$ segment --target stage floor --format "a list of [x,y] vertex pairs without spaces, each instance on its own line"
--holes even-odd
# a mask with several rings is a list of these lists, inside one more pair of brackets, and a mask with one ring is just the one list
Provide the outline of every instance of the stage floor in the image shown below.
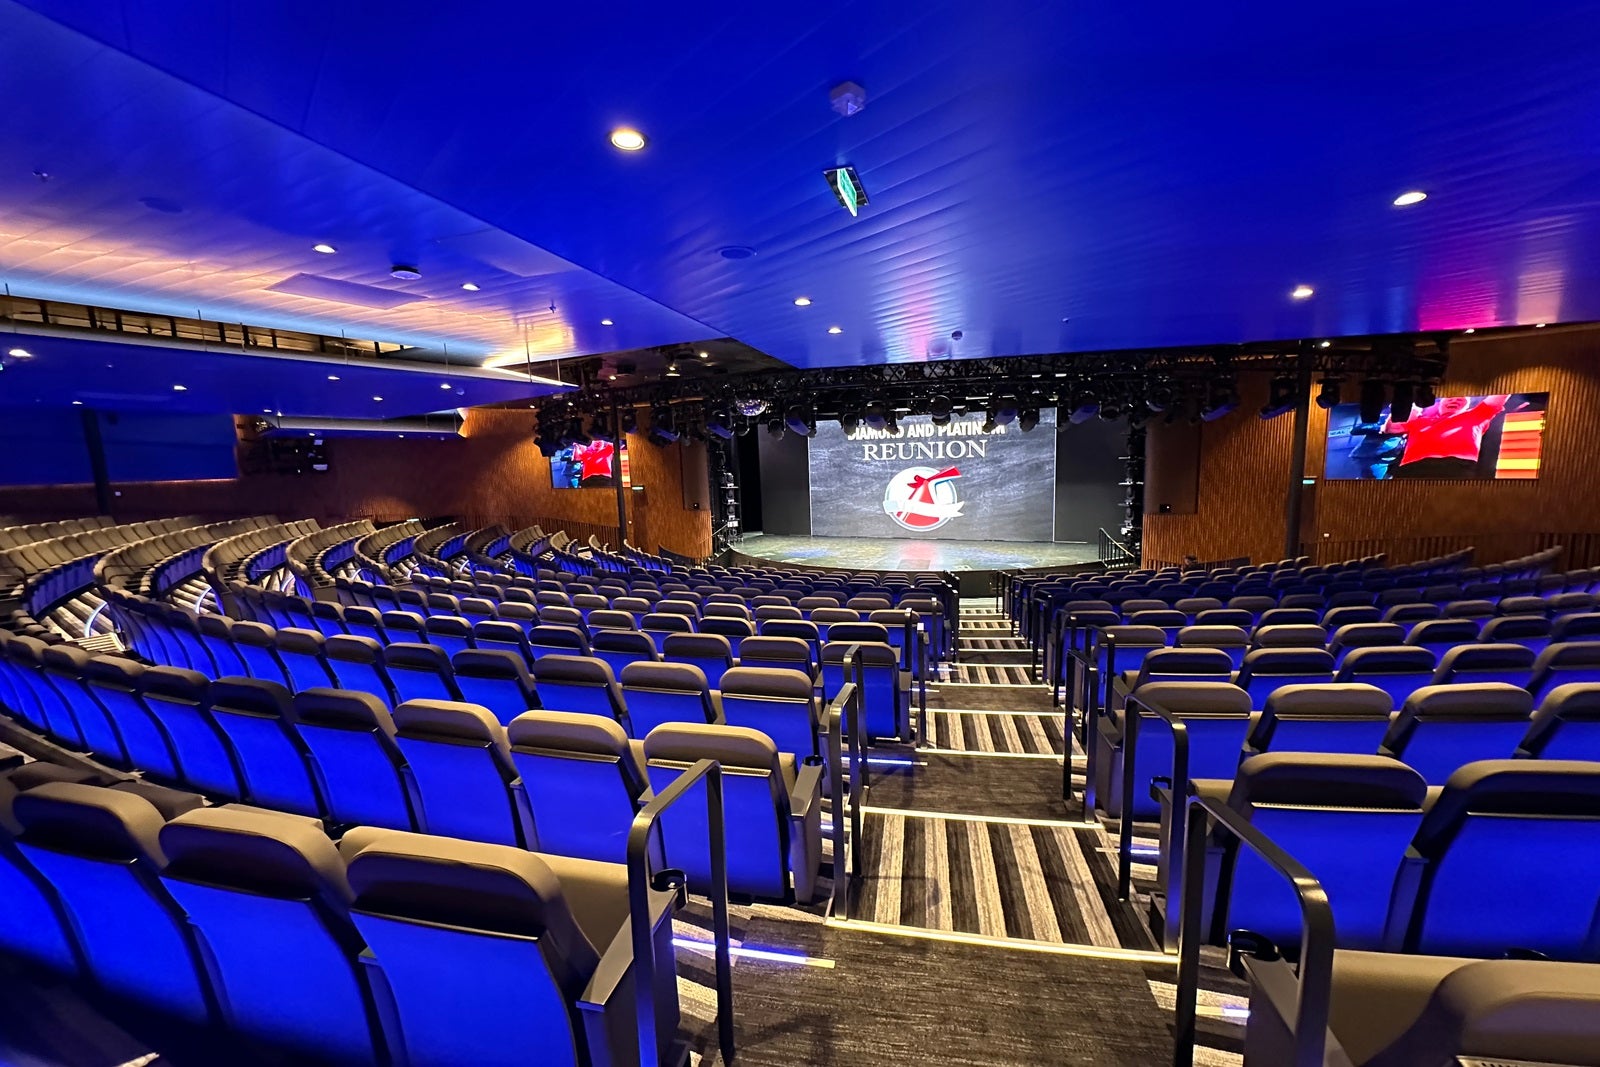
[[735,551],[771,562],[884,570],[992,571],[1016,568],[1054,567],[1095,561],[1098,551],[1093,544],[1077,542],[1038,543],[1030,542],[819,537],[749,533]]

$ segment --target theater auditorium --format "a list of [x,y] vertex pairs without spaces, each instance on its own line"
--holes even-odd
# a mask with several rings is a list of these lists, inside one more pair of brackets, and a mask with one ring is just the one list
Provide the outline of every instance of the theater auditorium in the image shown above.
[[1600,1067],[1600,153],[1600,12],[1592,2],[1242,5],[1049,3],[525,4],[0,0],[0,831],[0,1062],[34,1067],[545,1066]]

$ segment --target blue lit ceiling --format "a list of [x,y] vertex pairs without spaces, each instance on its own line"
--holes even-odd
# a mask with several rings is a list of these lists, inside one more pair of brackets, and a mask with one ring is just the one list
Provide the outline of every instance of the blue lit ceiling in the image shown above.
[[[41,278],[77,291],[212,293],[230,308],[283,299],[284,326],[379,325],[481,354],[515,348],[550,296],[562,324],[540,352],[566,354],[730,336],[798,366],[1600,319],[1600,5],[1589,3],[1236,4],[929,3],[466,5],[397,0],[379,6],[298,0],[246,5],[177,0],[0,0],[0,90],[41,110],[11,106],[0,134],[0,206],[13,207],[36,166],[58,173],[38,211],[116,254],[125,241],[163,261],[156,280],[64,261]],[[377,313],[259,294],[257,282],[306,270],[385,287],[388,260],[415,259],[428,301]],[[855,165],[872,200],[853,221],[823,186],[823,168]],[[828,108],[828,87],[848,78],[866,87],[866,111],[845,120]],[[604,134],[625,123],[649,135],[644,152],[618,153]],[[488,244],[534,265],[490,275]],[[0,239],[0,274],[29,269]],[[138,204],[154,194],[185,205],[177,216]],[[1430,194],[1413,208],[1390,203],[1410,188]],[[303,251],[322,238],[341,247],[333,258]],[[723,246],[749,246],[752,258],[723,259]]]

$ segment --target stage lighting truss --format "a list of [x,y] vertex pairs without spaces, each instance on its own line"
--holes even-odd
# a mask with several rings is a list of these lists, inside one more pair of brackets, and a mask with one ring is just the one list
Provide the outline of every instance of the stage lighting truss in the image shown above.
[[597,374],[580,374],[580,390],[539,402],[541,441],[639,430],[648,412],[650,436],[659,444],[726,439],[764,426],[776,437],[788,432],[809,436],[820,421],[836,421],[850,433],[863,427],[895,435],[901,415],[926,415],[939,426],[979,411],[989,432],[1025,422],[1036,428],[1042,409],[1057,407],[1064,425],[1125,418],[1134,429],[1151,420],[1201,422],[1225,417],[1240,405],[1242,375],[1267,374],[1270,382],[1262,417],[1273,417],[1293,410],[1305,389],[1324,407],[1338,402],[1344,380],[1372,382],[1386,394],[1396,386],[1420,405],[1431,403],[1448,358],[1448,336],[1419,335],[1340,340],[1324,348],[1321,341],[1140,351],[946,360],[715,376],[691,375],[618,386]]

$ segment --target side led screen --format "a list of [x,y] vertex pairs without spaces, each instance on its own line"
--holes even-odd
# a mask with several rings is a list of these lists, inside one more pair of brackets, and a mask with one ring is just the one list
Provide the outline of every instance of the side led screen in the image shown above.
[[589,444],[576,444],[562,448],[551,460],[552,482],[555,488],[608,488],[614,486],[613,466],[615,457],[615,444],[609,441],[596,440]]
[[1325,479],[1438,479],[1463,480],[1536,479],[1539,475],[1548,393],[1522,393],[1463,397],[1441,397],[1426,408],[1413,407],[1404,417],[1395,417],[1386,404],[1377,420],[1363,420],[1360,404],[1339,404],[1329,411]]

